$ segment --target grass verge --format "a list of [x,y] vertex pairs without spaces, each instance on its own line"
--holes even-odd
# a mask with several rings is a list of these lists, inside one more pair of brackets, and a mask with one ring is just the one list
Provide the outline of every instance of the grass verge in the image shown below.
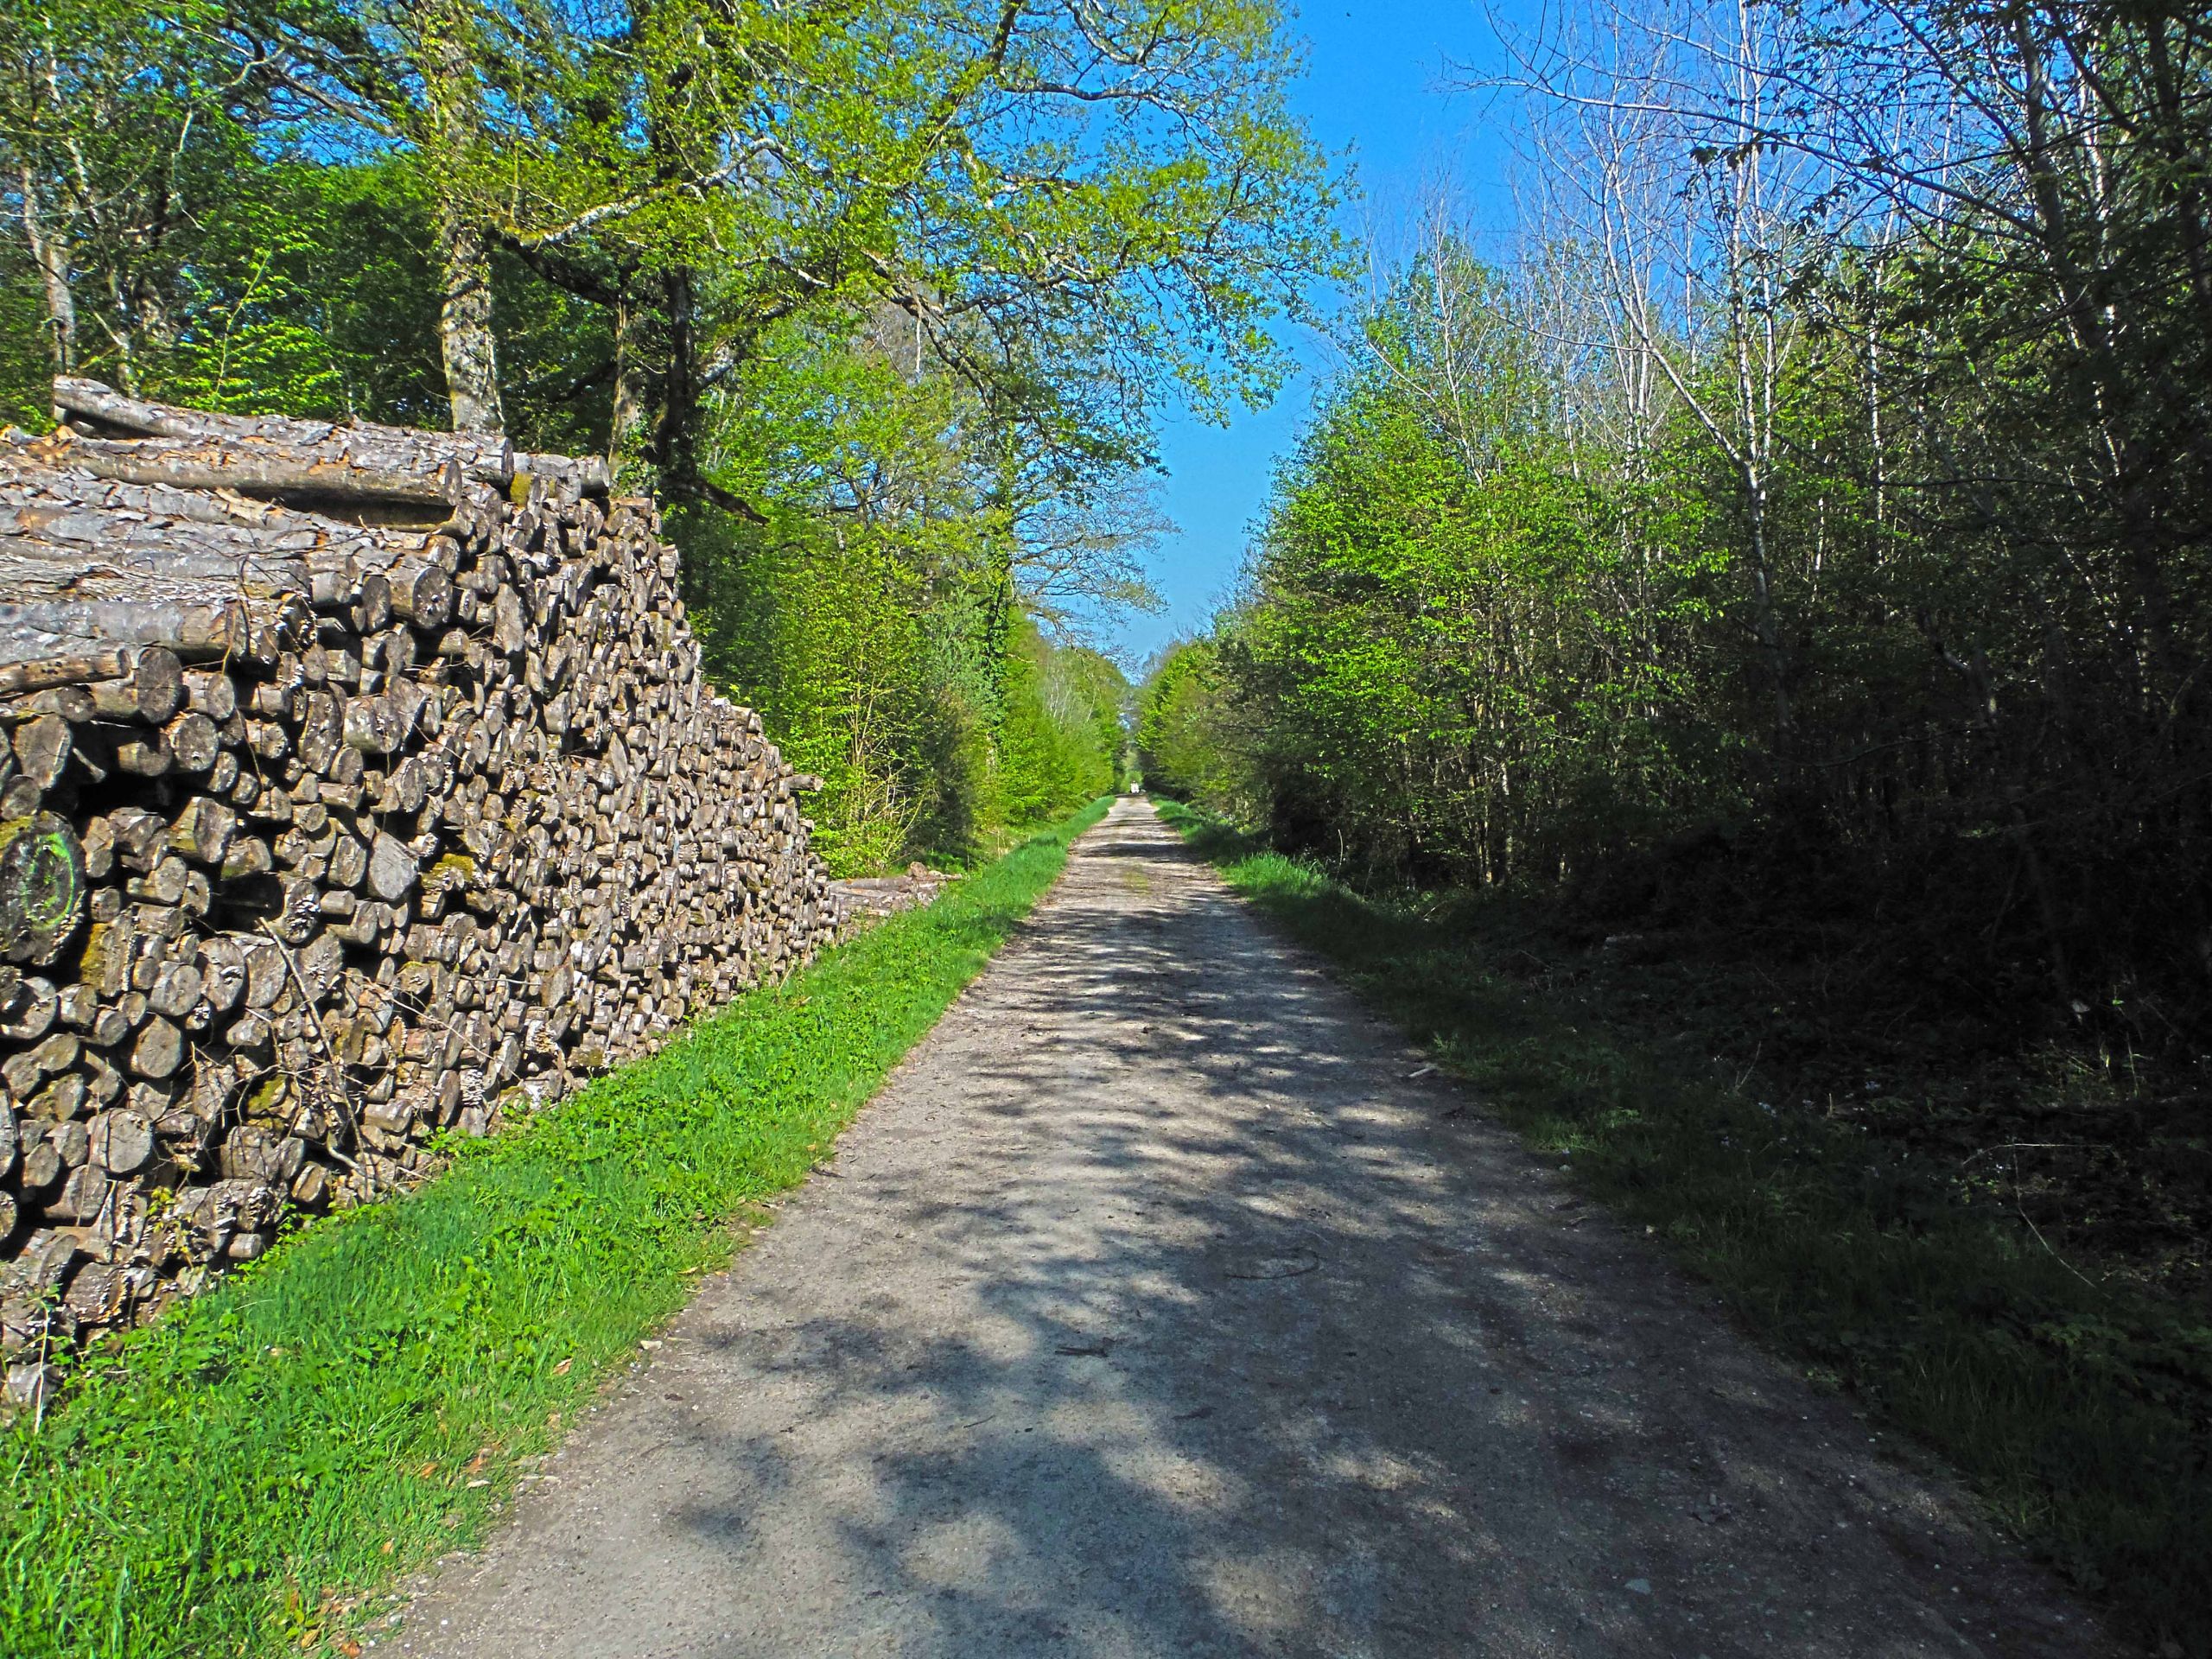
[[1646,1225],[1723,1295],[1753,1331],[1938,1452],[1968,1478],[1996,1519],[2110,1608],[2123,1629],[2172,1655],[2212,1654],[2212,1576],[2204,1572],[2212,1528],[2212,1321],[2196,1310],[2077,1275],[2015,1217],[1961,1205],[1936,1173],[1878,1138],[1805,1112],[1779,1109],[1687,1074],[1682,1059],[1635,1043],[1497,970],[1478,923],[1466,913],[1363,895],[1189,809],[1162,802],[1162,814],[1287,934],[1332,961],[1351,987],[1473,1088],[1531,1146],[1564,1156],[1577,1183],[1629,1221]]
[[749,994],[655,1057],[610,1075],[493,1141],[463,1145],[452,1168],[415,1194],[307,1228],[225,1285],[89,1365],[72,1398],[41,1427],[17,1425],[2,1442],[8,1501],[0,1529],[0,1653],[21,1659],[359,1651],[349,1631],[372,1609],[364,1599],[403,1573],[480,1537],[525,1459],[548,1448],[605,1375],[687,1299],[696,1276],[728,1261],[742,1207],[800,1181],[898,1059],[926,1032],[1058,874],[1073,836],[1104,814],[1103,801],[1017,847],[926,909],[894,916],[780,986]]

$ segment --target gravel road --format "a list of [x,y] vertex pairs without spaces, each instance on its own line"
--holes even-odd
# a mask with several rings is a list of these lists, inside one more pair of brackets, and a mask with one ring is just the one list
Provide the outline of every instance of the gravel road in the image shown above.
[[1124,800],[1083,840],[1055,893],[867,1109],[819,1174],[594,1413],[482,1555],[449,1563],[381,1645],[443,1659],[1080,1656],[2082,1656],[2114,1652],[2044,1576],[1979,1540],[1944,1484],[1735,1334],[1705,1294],[1590,1208],[1449,1084],[1298,952],[1270,935],[1140,800]]

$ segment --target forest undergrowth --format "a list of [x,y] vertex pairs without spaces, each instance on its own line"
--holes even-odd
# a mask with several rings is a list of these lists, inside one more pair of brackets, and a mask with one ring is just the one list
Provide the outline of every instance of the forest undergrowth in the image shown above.
[[1628,880],[1597,880],[1548,896],[1459,893],[1427,902],[1429,913],[1480,937],[1505,973],[1548,995],[1599,1011],[1608,1026],[1640,1042],[1668,1043],[1734,1091],[1905,1147],[1937,1171],[1959,1198],[2006,1212],[2052,1254],[2087,1274],[2201,1306],[2212,1290],[2212,1137],[2204,1055],[2174,1031],[2145,1033],[2140,1011],[2158,1006],[2145,987],[2134,988],[2135,1020],[2083,1003],[2057,1004],[2037,964],[1991,957],[1976,939],[1969,894],[1930,895],[1909,922],[1815,894],[1752,847],[1723,848],[1707,839],[1636,861]]

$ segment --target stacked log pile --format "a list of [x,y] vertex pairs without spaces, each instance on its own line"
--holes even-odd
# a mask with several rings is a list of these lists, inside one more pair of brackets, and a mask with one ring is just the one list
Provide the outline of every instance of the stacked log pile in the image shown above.
[[437,1130],[483,1134],[518,1102],[550,1099],[588,1071],[652,1048],[688,1017],[798,964],[843,926],[843,909],[809,849],[798,794],[817,784],[785,766],[754,715],[713,695],[677,594],[677,563],[649,499],[612,498],[603,462],[519,454],[498,439],[183,411],[67,379],[56,385],[57,432],[0,442],[0,1342],[18,1402],[52,1384],[45,1357],[89,1333],[143,1320],[226,1263],[259,1255],[286,1212],[359,1204],[424,1174]]

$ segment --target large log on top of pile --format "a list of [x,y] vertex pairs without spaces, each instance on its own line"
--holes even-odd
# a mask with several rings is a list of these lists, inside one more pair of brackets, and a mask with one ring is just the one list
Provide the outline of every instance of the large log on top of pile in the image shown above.
[[593,1070],[652,1048],[686,1019],[798,963],[844,926],[798,798],[818,783],[786,766],[753,715],[707,686],[652,502],[613,496],[602,461],[517,453],[501,439],[181,410],[63,379],[52,435],[0,438],[0,1329],[16,1399],[47,1387],[44,1355],[92,1332],[141,1321],[226,1262],[257,1256],[288,1213],[362,1203],[423,1174],[438,1129],[483,1134],[519,1103],[543,1103]]

